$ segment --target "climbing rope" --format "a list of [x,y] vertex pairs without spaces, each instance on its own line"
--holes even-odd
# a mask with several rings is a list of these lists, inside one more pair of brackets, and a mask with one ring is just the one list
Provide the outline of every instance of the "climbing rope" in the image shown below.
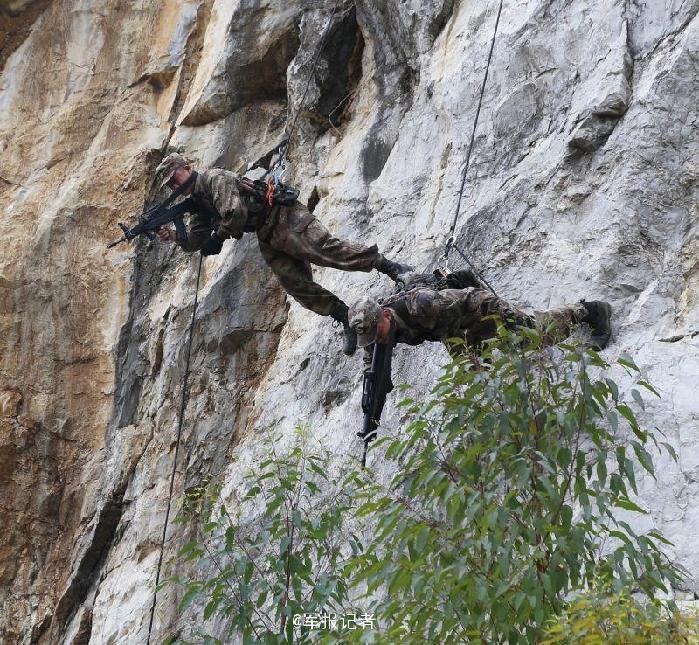
[[157,591],[160,579],[166,535],[169,523],[173,490],[184,419],[184,415],[187,402],[193,332],[198,302],[198,295],[203,258],[200,254],[196,283],[195,295],[191,320],[189,328],[189,333],[181,400],[178,421],[177,434],[173,464],[170,481],[166,513],[161,539],[160,550],[156,573],[155,586],[149,621],[147,645],[150,644],[157,599]]
[[497,32],[502,10],[503,0],[500,0],[493,33],[486,65],[484,77],[481,85],[479,98],[473,124],[470,142],[468,147],[461,179],[460,189],[458,195],[458,200],[449,232],[449,237],[446,243],[445,250],[443,257],[444,261],[448,263],[448,257],[452,247],[459,253],[480,280],[497,296],[497,294],[490,284],[484,279],[464,252],[455,245],[455,239],[454,235],[459,216],[468,171],[481,109],[491,61],[496,40]]

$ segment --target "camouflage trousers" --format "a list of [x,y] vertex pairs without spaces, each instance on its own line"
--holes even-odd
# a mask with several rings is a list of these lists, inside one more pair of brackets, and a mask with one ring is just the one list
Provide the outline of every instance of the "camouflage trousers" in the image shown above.
[[371,271],[379,255],[377,245],[365,246],[346,242],[334,237],[316,217],[312,215],[304,205],[299,204],[291,208],[282,207],[277,210],[268,226],[264,225],[258,232],[260,250],[264,259],[278,278],[283,288],[304,307],[321,315],[330,315],[345,305],[338,297],[314,281],[311,264],[348,271]]
[[[543,334],[545,343],[550,344],[571,334],[574,328],[587,314],[585,307],[579,303],[529,314],[517,308],[486,290],[471,288],[465,289],[449,289],[438,292],[441,298],[450,303],[448,309],[459,311],[458,322],[453,319],[450,331],[456,332],[451,337],[464,335],[469,346],[476,347],[496,335],[498,322],[530,327],[538,330]],[[458,324],[458,330],[453,324]]]

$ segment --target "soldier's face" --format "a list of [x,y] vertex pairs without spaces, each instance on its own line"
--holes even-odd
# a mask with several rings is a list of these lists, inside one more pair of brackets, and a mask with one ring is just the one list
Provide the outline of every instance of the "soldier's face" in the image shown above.
[[171,189],[175,190],[185,183],[191,175],[191,168],[187,166],[177,168],[169,180],[168,185]]
[[376,342],[380,344],[384,344],[388,342],[390,333],[391,323],[391,315],[389,310],[383,309],[382,314],[378,321]]

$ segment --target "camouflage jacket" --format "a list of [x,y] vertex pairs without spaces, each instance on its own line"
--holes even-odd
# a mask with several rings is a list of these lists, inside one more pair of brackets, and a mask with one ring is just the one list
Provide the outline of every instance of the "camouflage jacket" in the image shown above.
[[231,238],[240,239],[245,231],[255,231],[254,215],[262,211],[263,207],[246,196],[241,195],[238,176],[229,171],[214,168],[198,174],[191,195],[197,206],[197,211],[192,214],[186,242],[181,244],[182,249],[189,252],[198,251],[211,234],[215,230],[217,235],[221,240]]
[[[464,306],[471,292],[475,294],[485,293],[472,287],[464,289],[450,289],[438,291],[428,288],[418,287],[390,296],[381,303],[382,307],[390,310],[392,318],[392,329],[396,343],[416,345],[426,341],[445,341],[450,338],[464,335],[464,329],[471,321],[467,306]],[[366,347],[363,359],[365,370],[370,366],[373,353],[373,345]]]
[[396,342],[414,345],[427,341],[444,341],[451,337],[462,336],[468,325],[474,322],[473,307],[478,307],[481,299],[477,295],[483,290],[478,279],[471,271],[458,271],[450,274],[433,273],[413,275],[405,286],[405,290],[397,292],[382,301],[381,306],[391,310],[396,330]]
[[[464,306],[464,291],[451,289],[438,291],[427,288],[416,288],[384,299],[382,307],[390,309],[396,332],[396,342],[416,345],[426,341],[443,341],[451,337],[462,335],[469,322],[468,308]],[[471,287],[468,291],[477,291]]]

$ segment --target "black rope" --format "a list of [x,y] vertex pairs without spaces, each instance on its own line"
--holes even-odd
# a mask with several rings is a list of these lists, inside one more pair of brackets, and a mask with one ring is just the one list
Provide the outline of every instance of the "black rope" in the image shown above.
[[448,259],[451,248],[456,248],[459,253],[466,261],[470,267],[483,283],[487,285],[495,295],[497,295],[494,290],[475,268],[473,264],[468,258],[463,251],[459,250],[454,244],[454,234],[458,220],[464,190],[472,152],[483,99],[493,52],[503,4],[503,0],[500,0],[493,35],[491,41],[484,77],[482,83],[476,112],[473,123],[471,137],[467,151],[457,203],[444,253],[444,260]]
[[200,254],[197,275],[195,295],[191,320],[189,328],[189,334],[182,390],[182,394],[178,422],[177,435],[173,465],[170,481],[167,507],[161,540],[159,557],[157,567],[154,594],[150,614],[147,643],[149,645],[150,643],[157,598],[157,590],[160,580],[166,534],[169,522],[176,470],[185,412],[187,401],[191,354],[194,326],[198,302],[198,295],[203,258]]
[[451,247],[456,250],[459,255],[465,260],[469,267],[480,281],[491,290],[494,295],[499,298],[498,294],[495,290],[476,269],[473,264],[463,251],[454,243],[452,243]]

